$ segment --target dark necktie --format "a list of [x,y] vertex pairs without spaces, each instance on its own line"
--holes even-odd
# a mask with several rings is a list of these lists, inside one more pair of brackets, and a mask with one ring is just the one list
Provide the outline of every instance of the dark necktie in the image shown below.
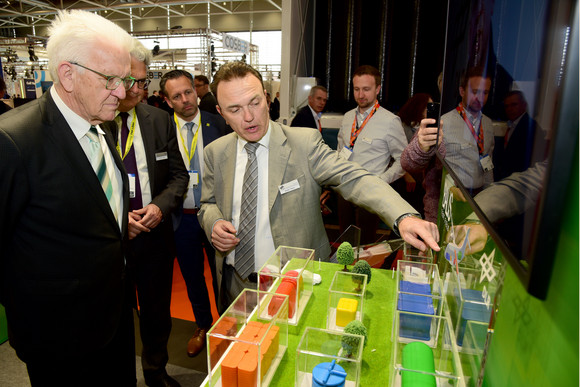
[[241,240],[235,250],[235,268],[241,278],[245,280],[254,269],[254,253],[256,226],[257,208],[258,178],[258,165],[255,153],[259,145],[258,143],[247,143],[245,147],[248,157],[243,183],[240,216],[240,221],[238,229],[238,238]]
[[[123,162],[128,173],[135,175],[135,196],[130,199],[130,210],[135,210],[143,208],[141,191],[135,154],[133,144],[130,149],[126,156],[124,157]],[[122,123],[121,130],[121,142],[120,147],[121,151],[121,155],[125,155],[125,148],[127,145],[127,139],[129,135],[129,130],[127,122],[128,120],[128,112],[122,112],[118,114],[121,118]]]

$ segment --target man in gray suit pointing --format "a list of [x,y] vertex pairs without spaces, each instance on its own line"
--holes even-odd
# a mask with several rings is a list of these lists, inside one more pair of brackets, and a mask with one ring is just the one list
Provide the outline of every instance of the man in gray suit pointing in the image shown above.
[[428,246],[439,251],[437,226],[415,217],[416,211],[407,203],[385,182],[353,163],[346,161],[324,143],[319,132],[308,129],[287,127],[269,120],[265,91],[260,73],[244,62],[231,62],[221,67],[214,77],[212,90],[218,101],[218,110],[235,132],[216,140],[206,148],[204,155],[206,170],[203,179],[201,206],[198,218],[209,239],[217,250],[216,261],[222,308],[228,306],[244,287],[255,287],[256,273],[279,245],[316,249],[316,257],[326,259],[331,251],[320,211],[319,198],[323,186],[331,186],[345,198],[376,213],[408,242],[423,250]]

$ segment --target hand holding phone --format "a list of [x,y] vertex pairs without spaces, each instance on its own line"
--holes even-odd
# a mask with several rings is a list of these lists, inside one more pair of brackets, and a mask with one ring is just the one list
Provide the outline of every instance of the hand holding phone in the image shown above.
[[439,127],[439,118],[440,104],[436,102],[431,102],[427,104],[427,118],[434,119],[437,121],[433,124],[429,124],[428,127]]

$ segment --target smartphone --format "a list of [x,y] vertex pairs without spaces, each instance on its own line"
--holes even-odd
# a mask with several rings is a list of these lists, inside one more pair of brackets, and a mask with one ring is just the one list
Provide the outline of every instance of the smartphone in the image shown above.
[[427,104],[427,118],[435,119],[436,120],[435,124],[429,124],[428,127],[439,127],[439,118],[440,104],[436,102],[431,102]]

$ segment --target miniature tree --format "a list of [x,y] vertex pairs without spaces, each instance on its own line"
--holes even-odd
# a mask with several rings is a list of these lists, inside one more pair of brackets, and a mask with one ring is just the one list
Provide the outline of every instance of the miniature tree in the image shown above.
[[[361,274],[366,274],[367,276],[367,284],[370,283],[371,279],[371,267],[366,260],[361,259],[354,265],[351,271],[352,273]],[[361,278],[357,276],[353,276],[353,280],[357,285],[357,291],[360,291],[360,288],[362,284],[362,280]]]
[[348,270],[346,266],[352,264],[354,261],[354,254],[352,246],[349,242],[342,242],[338,248],[336,254],[337,259],[338,263],[344,265],[343,271],[347,272]]
[[[362,322],[358,320],[354,320],[349,322],[344,329],[345,333],[361,335],[364,336],[363,342],[363,346],[366,346],[368,337],[367,336],[367,329]],[[359,338],[346,335],[342,337],[341,342],[342,347],[346,353],[347,356],[350,357],[355,348],[359,345]]]

